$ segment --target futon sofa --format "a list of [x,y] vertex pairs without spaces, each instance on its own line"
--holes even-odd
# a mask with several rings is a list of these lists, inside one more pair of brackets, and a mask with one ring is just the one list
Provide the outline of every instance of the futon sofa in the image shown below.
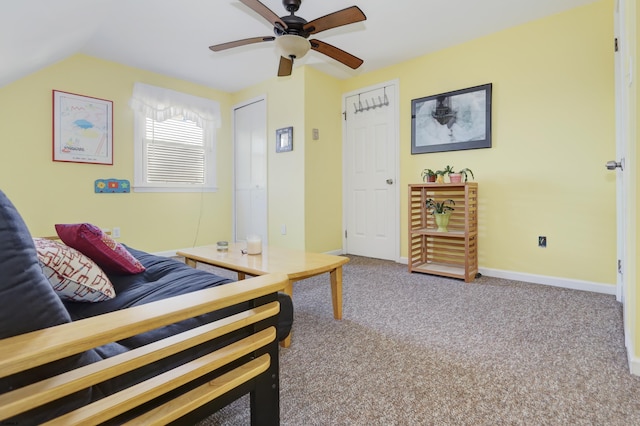
[[[37,424],[54,419],[54,424],[122,424],[131,421],[137,424],[192,424],[241,396],[250,393],[252,424],[279,424],[279,394],[278,341],[284,339],[291,330],[293,314],[291,299],[281,291],[286,283],[286,275],[274,274],[233,282],[202,270],[193,269],[182,262],[119,245],[120,255],[130,256],[138,270],[127,272],[91,267],[100,272],[92,280],[93,289],[80,285],[69,293],[69,283],[54,281],[66,272],[48,270],[49,244],[32,237],[17,210],[5,194],[0,190],[0,361],[0,424]],[[87,282],[84,265],[75,284]],[[60,241],[54,249],[74,250]],[[89,263],[82,254],[76,254]]]

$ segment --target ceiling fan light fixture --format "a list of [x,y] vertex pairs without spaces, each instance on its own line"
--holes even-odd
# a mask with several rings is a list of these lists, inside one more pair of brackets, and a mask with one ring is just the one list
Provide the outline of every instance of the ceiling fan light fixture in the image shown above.
[[282,56],[286,58],[294,58],[298,59],[303,57],[310,49],[311,46],[309,41],[305,38],[297,35],[286,34],[276,38],[275,43],[280,54]]

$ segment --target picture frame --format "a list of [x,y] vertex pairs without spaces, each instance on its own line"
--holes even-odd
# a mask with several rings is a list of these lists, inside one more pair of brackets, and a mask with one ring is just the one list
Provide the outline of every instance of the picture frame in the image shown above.
[[113,101],[54,90],[52,96],[53,110],[52,118],[53,138],[52,157],[53,161],[113,165]]
[[285,127],[287,128],[276,129],[276,153],[284,152],[293,151],[293,127]]
[[411,155],[417,154],[485,148],[490,148],[492,144],[491,136],[492,118],[491,114],[492,96],[492,83],[477,86],[420,98],[411,100]]

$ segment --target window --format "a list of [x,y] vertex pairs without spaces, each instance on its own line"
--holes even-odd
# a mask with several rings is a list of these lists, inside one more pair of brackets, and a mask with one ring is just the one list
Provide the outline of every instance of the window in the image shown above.
[[157,87],[136,83],[130,105],[135,112],[134,173],[134,191],[143,192],[187,192],[216,191],[215,148],[215,130],[219,125],[219,106],[217,102]]

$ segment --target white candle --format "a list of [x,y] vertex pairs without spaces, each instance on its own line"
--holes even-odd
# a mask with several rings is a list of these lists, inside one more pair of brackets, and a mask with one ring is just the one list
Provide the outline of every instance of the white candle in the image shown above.
[[256,235],[251,235],[247,236],[247,254],[253,255],[254,254],[260,254],[262,251],[262,242],[260,236]]

